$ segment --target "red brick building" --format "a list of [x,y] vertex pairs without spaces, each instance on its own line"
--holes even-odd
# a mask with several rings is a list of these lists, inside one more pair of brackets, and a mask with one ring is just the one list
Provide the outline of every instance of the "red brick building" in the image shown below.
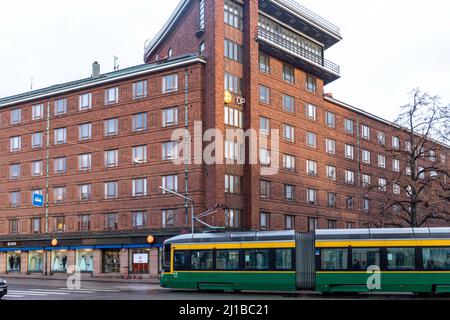
[[[220,204],[226,207],[205,220],[212,225],[245,230],[276,229],[352,228],[366,226],[384,194],[393,192],[393,185],[367,194],[365,184],[376,184],[404,167],[385,155],[386,145],[396,144],[403,148],[406,135],[387,121],[341,102],[324,93],[324,86],[340,77],[340,67],[325,59],[325,50],[342,40],[338,28],[291,0],[182,0],[161,31],[145,48],[144,65],[100,75],[95,64],[92,77],[0,100],[1,125],[0,130],[0,272],[45,273],[67,272],[67,266],[74,265],[79,270],[99,276],[129,272],[148,276],[158,274],[159,247],[165,238],[190,228],[190,203],[178,197],[161,191],[160,185],[192,198],[197,215]],[[279,173],[269,176],[261,175],[261,169],[273,150],[258,146],[259,164],[173,164],[177,148],[171,137],[174,129],[187,129],[193,138],[200,134],[194,130],[194,122],[202,122],[202,134],[208,129],[255,129],[270,137],[273,129],[280,129]],[[248,159],[251,151],[248,146],[225,140],[224,157],[236,161],[240,152]],[[41,209],[32,204],[35,193],[44,195],[44,205]]]

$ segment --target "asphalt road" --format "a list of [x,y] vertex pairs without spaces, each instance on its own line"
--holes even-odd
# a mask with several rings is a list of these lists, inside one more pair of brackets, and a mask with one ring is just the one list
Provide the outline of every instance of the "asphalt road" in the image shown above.
[[[8,294],[2,299],[7,300],[259,300],[330,300],[352,300],[356,299],[377,300],[395,299],[399,300],[420,299],[424,298],[409,294],[395,295],[374,295],[326,296],[312,292],[300,293],[264,293],[244,292],[239,294],[219,292],[213,292],[201,293],[193,291],[174,290],[162,288],[157,284],[150,284],[107,282],[82,281],[80,288],[75,290],[68,289],[65,281],[61,280],[43,280],[35,279],[11,278],[6,280],[8,281]],[[437,298],[449,300],[449,296]]]

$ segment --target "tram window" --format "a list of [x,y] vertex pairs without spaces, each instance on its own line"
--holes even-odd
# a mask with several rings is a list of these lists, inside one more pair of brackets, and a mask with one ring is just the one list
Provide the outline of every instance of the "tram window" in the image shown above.
[[217,250],[216,253],[216,268],[219,270],[239,270],[239,250]]
[[276,249],[275,252],[275,268],[278,270],[291,270],[293,269],[292,264],[292,250],[290,249]]
[[348,249],[323,249],[321,252],[321,270],[346,270],[348,267]]
[[245,269],[254,270],[268,270],[269,268],[269,250],[245,250]]
[[168,271],[170,268],[170,251],[171,247],[170,245],[166,245],[164,246],[163,257],[163,267],[165,271]]
[[211,270],[213,267],[213,252],[211,251],[192,251],[191,254],[191,265],[193,270]]
[[175,251],[174,254],[174,270],[187,270],[188,268],[188,259],[187,261],[188,256],[186,251]]
[[450,270],[450,248],[423,248],[423,265],[424,269],[429,270]]
[[415,248],[387,248],[387,254],[388,270],[415,270]]
[[367,270],[369,267],[374,266],[380,267],[380,250],[374,248],[366,249],[352,249],[352,270]]

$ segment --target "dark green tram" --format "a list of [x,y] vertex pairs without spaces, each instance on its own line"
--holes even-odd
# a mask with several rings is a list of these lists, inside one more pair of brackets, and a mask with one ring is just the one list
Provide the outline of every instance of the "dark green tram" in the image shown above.
[[320,230],[309,234],[298,233],[293,231],[263,232],[211,233],[178,236],[167,240],[164,244],[163,267],[161,287],[203,290],[232,290],[281,291],[314,290],[322,292],[394,292],[445,293],[450,292],[450,228],[428,228],[412,229],[399,229]]

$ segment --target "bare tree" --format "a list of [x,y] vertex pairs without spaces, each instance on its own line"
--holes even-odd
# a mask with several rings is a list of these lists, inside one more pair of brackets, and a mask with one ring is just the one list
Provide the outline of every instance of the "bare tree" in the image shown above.
[[[450,138],[450,105],[443,106],[438,96],[432,96],[418,89],[411,91],[411,102],[402,107],[402,112],[395,121],[397,128],[393,128],[391,133],[393,137],[392,143],[385,143],[386,156],[393,160],[394,173],[386,178],[387,184],[393,187],[393,192],[386,192],[380,203],[378,210],[370,219],[369,224],[376,227],[393,226],[402,226],[419,227],[435,223],[445,224],[450,221],[450,175],[449,164],[450,150],[449,146]],[[382,188],[382,186],[368,188],[367,193],[371,192],[374,188]]]

